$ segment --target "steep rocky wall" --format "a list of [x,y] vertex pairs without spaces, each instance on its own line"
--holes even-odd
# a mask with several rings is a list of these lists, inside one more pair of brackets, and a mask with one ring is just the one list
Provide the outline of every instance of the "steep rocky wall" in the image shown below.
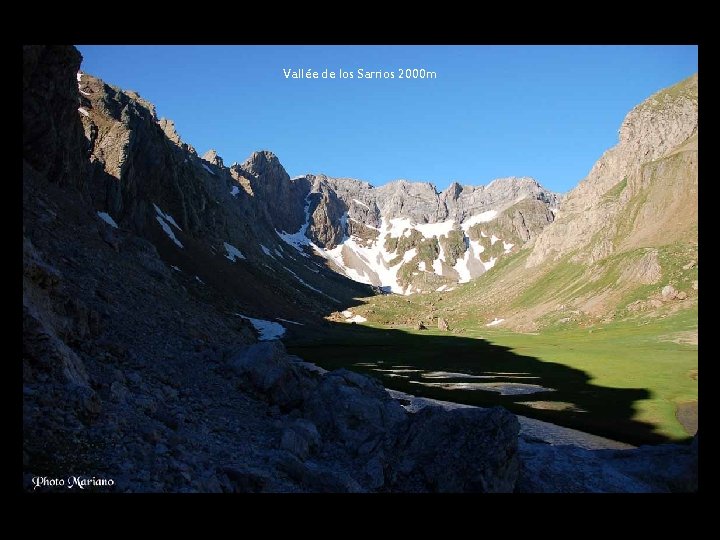
[[[622,219],[628,205],[640,191],[636,188],[642,181],[644,167],[655,161],[668,157],[693,136],[697,134],[698,118],[698,91],[697,74],[673,86],[656,93],[627,114],[620,129],[618,144],[603,154],[583,181],[567,195],[555,222],[541,233],[527,262],[527,266],[534,266],[578,250],[588,249],[589,253],[579,257],[594,262],[609,255],[616,250],[614,231],[605,227]],[[670,193],[684,197],[688,193],[697,193],[697,176],[685,175]],[[671,227],[658,230],[655,221],[648,220],[646,226],[656,227],[657,237],[671,231]],[[676,176],[684,168],[677,168],[674,172],[668,169],[665,174]],[[659,214],[670,209],[657,207],[654,213]],[[631,189],[622,194],[625,185]],[[692,201],[686,200],[692,208]],[[639,229],[645,228],[639,223]]]
[[86,177],[86,167],[83,156],[86,145],[78,112],[80,105],[76,76],[82,57],[75,48],[64,46],[23,46],[23,160],[40,174],[45,175],[50,181],[83,189]]

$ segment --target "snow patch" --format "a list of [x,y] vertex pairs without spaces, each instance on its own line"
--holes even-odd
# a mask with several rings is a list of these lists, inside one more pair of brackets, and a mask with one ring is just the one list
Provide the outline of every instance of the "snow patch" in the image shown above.
[[98,211],[97,213],[98,217],[108,224],[109,225],[115,228],[119,228],[117,224],[111,216],[107,213]]
[[489,327],[498,325],[504,322],[505,319],[503,318],[495,318],[494,320],[489,323],[488,323],[485,325]]
[[470,240],[469,243],[474,255],[476,255],[479,260],[479,255],[485,251],[485,250],[484,246],[479,243],[478,241]]
[[80,93],[86,96],[91,96],[91,94],[87,92],[82,90],[83,89],[79,89]]
[[239,259],[246,259],[242,252],[234,246],[226,242],[223,243],[227,253],[226,258],[233,262]]
[[465,283],[470,281],[471,277],[470,271],[468,267],[468,263],[470,259],[472,250],[468,248],[463,255],[463,258],[457,260],[453,268],[457,271],[460,277],[459,283]]
[[201,166],[208,172],[213,175],[216,175],[206,164],[202,163]]
[[491,245],[493,245],[500,239],[497,237],[493,234],[490,239]]
[[83,74],[79,71],[78,71],[76,75],[76,78],[78,82],[80,82]]
[[271,321],[248,317],[237,312],[236,315],[248,320],[259,334],[259,340],[263,341],[276,339],[284,335],[285,329],[281,324]]
[[455,224],[454,220],[450,220],[441,222],[415,225],[415,227],[426,239],[430,239],[436,236],[440,236],[447,235],[450,231],[454,229]]
[[235,197],[236,196],[238,195],[239,191],[239,190],[238,186],[233,186],[230,192],[231,196]]
[[425,261],[421,261],[418,266],[419,270],[424,272],[425,270],[426,272],[426,263]]
[[497,210],[490,210],[471,217],[462,222],[461,226],[463,231],[467,232],[469,228],[477,224],[487,222],[493,220],[497,215]]
[[369,209],[369,206],[365,203],[357,199],[352,199],[353,201],[354,202],[359,205]]
[[177,239],[172,229],[168,223],[159,215],[157,215],[156,218],[163,230],[166,234],[178,247],[183,248],[183,244]]
[[442,246],[443,245],[439,245],[439,251],[437,259],[434,260],[432,264],[433,271],[438,275],[441,276],[443,275],[443,271],[442,262],[446,262],[444,250]]
[[171,224],[176,228],[181,231],[183,230],[177,225],[177,224],[172,216],[163,212],[156,204],[153,204],[154,207],[158,216],[163,218],[163,220],[164,220]]
[[444,291],[447,287],[447,285],[442,285],[436,289],[436,292],[440,292]]
[[204,285],[206,283],[202,280],[197,275],[193,277],[195,277],[195,281],[196,279],[200,284]]
[[90,116],[88,111],[84,108],[83,107],[79,107],[78,110],[81,114],[87,117],[89,117]]
[[260,243],[260,247],[264,254],[274,259],[276,259],[275,258],[269,248],[261,244]]
[[181,270],[178,266],[172,265],[171,264],[171,268],[176,271],[181,272]]
[[352,311],[348,310],[345,310],[341,312],[346,319],[346,322],[351,322],[360,323],[365,322],[368,320],[366,318],[360,315],[354,315]]
[[505,254],[509,253],[512,248],[515,245],[512,243],[506,243],[504,240],[503,243],[503,247]]
[[415,258],[418,252],[417,248],[412,248],[404,253],[403,258],[404,259],[402,259],[404,263],[410,262],[413,258]]

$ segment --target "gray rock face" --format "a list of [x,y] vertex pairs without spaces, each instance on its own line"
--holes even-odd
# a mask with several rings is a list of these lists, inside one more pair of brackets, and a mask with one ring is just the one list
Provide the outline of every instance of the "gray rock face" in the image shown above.
[[311,214],[307,235],[314,243],[321,247],[327,247],[332,248],[342,241],[346,233],[346,220],[344,220],[344,215],[347,209],[344,203],[340,200],[335,192],[323,185],[318,195],[313,192],[313,197],[315,201],[314,207]]
[[[532,178],[508,178],[495,180],[486,186],[461,186],[455,183],[440,194],[431,183],[415,183],[401,180],[376,188],[367,183],[352,179],[307,175],[306,179],[312,183],[308,197],[308,220],[305,235],[331,259],[333,269],[353,279],[399,293],[426,292],[458,282],[465,282],[482,274],[500,258],[521,248],[553,221],[561,196],[545,190]],[[447,249],[439,250],[452,230],[458,235],[453,241],[463,246],[461,254],[468,250],[471,240],[478,243],[467,257],[460,261]],[[326,253],[342,244],[341,253]],[[460,223],[467,223],[461,231]]]
[[268,151],[255,152],[244,162],[234,168],[249,178],[257,202],[278,231],[295,232],[302,226],[305,220],[304,207],[309,188],[308,181],[303,178],[291,180],[275,155]]
[[520,454],[522,465],[516,488],[516,492],[551,493],[629,493],[692,492],[698,489],[697,444],[685,446],[670,444],[641,447],[629,450],[589,450],[573,446],[555,446],[520,440]]
[[438,407],[427,407],[413,415],[407,430],[398,440],[398,450],[393,464],[390,482],[393,488],[405,492],[461,492],[506,493],[513,492],[519,469],[517,450],[519,424],[516,417],[501,407],[485,410],[471,408],[448,411]]
[[220,157],[214,149],[209,149],[202,157],[202,159],[218,167],[223,168],[224,166],[222,158]]

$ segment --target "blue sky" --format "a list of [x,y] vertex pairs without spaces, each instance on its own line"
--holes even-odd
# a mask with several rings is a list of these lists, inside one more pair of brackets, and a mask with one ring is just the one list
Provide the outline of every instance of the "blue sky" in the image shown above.
[[[620,123],[631,108],[656,91],[697,72],[697,46],[102,46],[78,46],[84,58],[81,69],[123,89],[132,89],[156,105],[158,115],[173,119],[182,138],[201,154],[214,147],[227,163],[241,162],[257,149],[273,150],[291,176],[312,173],[358,178],[379,185],[398,178],[432,182],[441,190],[453,181],[477,186],[503,176],[533,176],[545,186],[561,193],[571,189],[584,177],[604,151],[615,144]],[[337,79],[286,79],[283,69],[336,72]],[[399,79],[399,68],[420,68],[437,73],[434,79]],[[358,70],[394,72],[394,79],[358,79]],[[339,78],[339,70],[353,73],[354,78]]]

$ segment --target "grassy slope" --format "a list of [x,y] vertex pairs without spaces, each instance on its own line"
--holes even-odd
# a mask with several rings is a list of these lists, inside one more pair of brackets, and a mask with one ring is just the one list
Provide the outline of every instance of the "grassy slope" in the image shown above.
[[509,347],[518,353],[531,355],[582,370],[589,374],[594,385],[613,388],[644,388],[650,391],[649,397],[636,401],[633,419],[656,426],[657,432],[673,439],[686,438],[687,434],[675,417],[676,407],[681,403],[698,400],[698,382],[692,376],[698,369],[697,345],[673,343],[673,334],[684,331],[697,330],[697,310],[691,309],[660,319],[615,322],[596,326],[589,330],[576,328],[531,335],[500,331],[471,333],[481,335],[492,342]]

